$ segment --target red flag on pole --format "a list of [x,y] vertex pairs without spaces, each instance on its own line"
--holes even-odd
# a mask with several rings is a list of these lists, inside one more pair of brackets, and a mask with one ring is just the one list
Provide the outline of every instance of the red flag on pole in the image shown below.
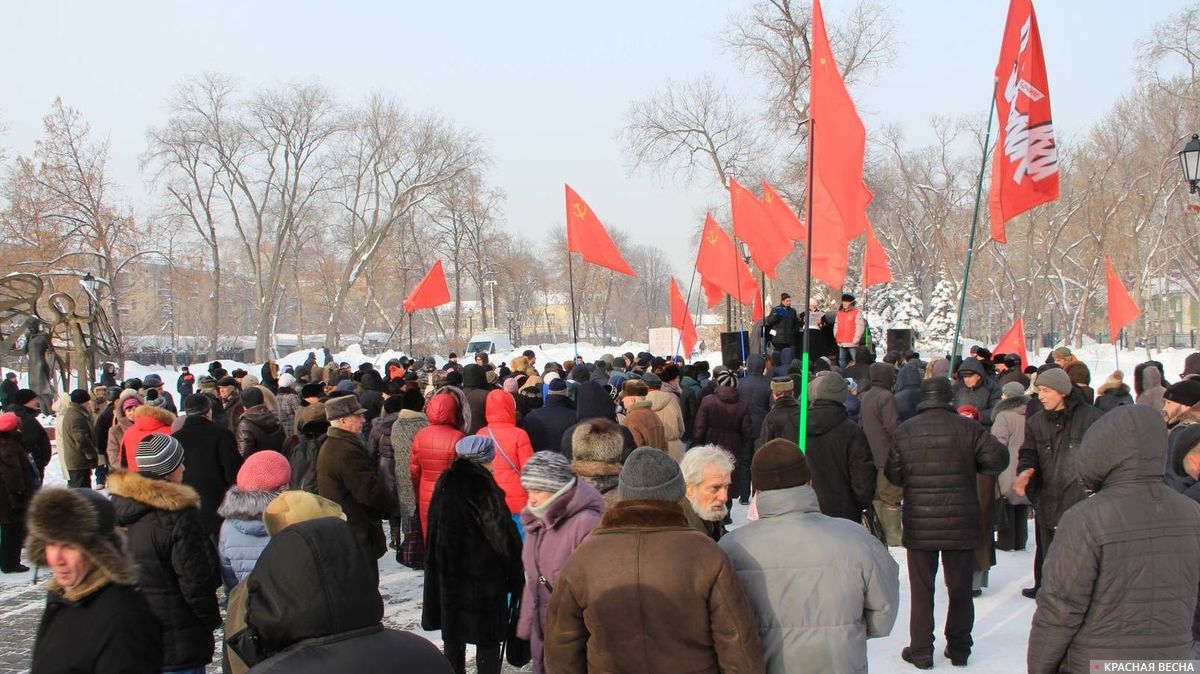
[[761,294],[756,294],[753,303],[751,321],[758,321],[764,318],[764,312]]
[[767,181],[763,179],[762,186],[763,193],[762,202],[771,217],[773,224],[789,239],[797,243],[805,244],[807,240],[807,229],[795,212],[785,203]]
[[811,190],[813,221],[809,225],[813,230],[813,276],[835,289],[840,289],[848,263],[848,242],[864,232],[868,224],[866,208],[873,197],[862,181],[865,152],[865,129],[850,97],[831,51],[819,0],[813,0],[810,93],[811,140],[813,151]]
[[1011,328],[1002,338],[993,351],[993,353],[1016,354],[1020,357],[1022,371],[1026,367],[1028,363],[1024,330],[1023,325],[1023,318],[1018,318]]
[[419,309],[438,307],[450,302],[451,298],[445,277],[441,260],[438,260],[426,275],[414,288],[408,297],[404,300],[403,305],[404,310],[410,313]]
[[670,283],[670,301],[671,325],[680,331],[680,338],[685,359],[690,357],[698,339],[696,328],[693,322],[685,301],[675,279],[671,276]]
[[1140,314],[1140,309],[1129,294],[1116,272],[1110,257],[1106,256],[1106,262],[1108,319],[1110,326],[1110,340],[1116,345],[1120,331]]
[[734,235],[747,244],[754,262],[767,276],[775,280],[777,264],[791,251],[792,246],[787,236],[774,223],[770,214],[761,201],[751,192],[730,176],[729,187]]
[[995,98],[999,120],[999,135],[995,151],[989,201],[993,241],[1006,242],[1005,223],[1012,218],[1039,205],[1059,197],[1059,173],[1046,70],[1038,24],[1031,0],[1011,0],[996,73]]
[[637,276],[623,257],[615,244],[598,218],[590,208],[568,184],[566,190],[566,200],[568,252],[579,252],[585,261],[631,276]]
[[701,284],[705,295],[707,308],[711,309],[721,302],[725,298],[725,293],[717,286],[701,277]]
[[758,293],[758,286],[745,262],[734,246],[732,239],[716,222],[711,215],[707,213],[697,256],[696,267],[703,280],[718,288],[742,304],[749,304]]
[[883,284],[891,282],[893,278],[890,269],[886,252],[874,234],[873,229],[868,226],[867,233],[862,282],[864,288],[879,284]]

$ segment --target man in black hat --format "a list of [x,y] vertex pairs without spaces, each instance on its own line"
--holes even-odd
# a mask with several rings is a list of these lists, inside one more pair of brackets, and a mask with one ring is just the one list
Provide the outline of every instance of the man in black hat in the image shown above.
[[853,349],[861,343],[865,332],[866,322],[861,310],[857,308],[855,296],[845,292],[841,298],[841,304],[837,312],[834,327],[834,335],[838,348],[839,365],[844,368],[853,358]]
[[921,670],[933,667],[933,626],[934,585],[940,556],[949,597],[945,632],[947,640],[945,654],[955,666],[966,666],[973,644],[971,633],[974,621],[972,582],[975,549],[980,536],[981,518],[975,475],[998,475],[1009,463],[1008,449],[978,423],[958,415],[953,407],[950,380],[940,377],[923,380],[916,416],[898,425],[886,465],[886,479],[903,489],[903,544],[906,549],[911,591],[910,645],[902,650],[902,658]]
[[183,401],[185,415],[180,428],[172,436],[184,447],[184,462],[185,470],[182,482],[195,490],[200,498],[200,521],[205,531],[215,543],[223,520],[217,513],[226,492],[234,484],[242,462],[233,433],[223,426],[214,423],[212,400],[201,392],[188,396]]
[[90,396],[85,389],[74,389],[69,396],[69,403],[63,413],[62,437],[58,439],[59,449],[63,465],[68,474],[68,486],[74,488],[91,488],[91,472],[98,464],[97,451],[90,412],[86,406],[90,401]]

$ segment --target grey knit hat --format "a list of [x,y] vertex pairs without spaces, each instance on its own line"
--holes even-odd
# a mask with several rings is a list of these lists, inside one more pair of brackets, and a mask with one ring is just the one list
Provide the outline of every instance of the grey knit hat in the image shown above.
[[1024,395],[1025,389],[1019,382],[1011,381],[1003,385],[1001,390],[1003,398],[1016,398]]
[[1036,386],[1049,388],[1065,396],[1070,395],[1072,388],[1072,384],[1068,375],[1062,368],[1051,368],[1039,374],[1036,379]]
[[738,380],[736,374],[726,368],[718,367],[714,372],[714,378],[718,386],[732,387],[736,388],[738,384]]
[[684,498],[686,491],[683,477],[678,464],[669,454],[656,448],[642,447],[630,454],[620,472],[618,480],[618,494],[621,500],[636,500],[643,499],[679,502]]
[[170,474],[183,462],[184,452],[182,445],[172,436],[160,433],[156,433],[147,436],[138,443],[136,451],[136,464],[139,473],[154,477],[161,477]]
[[849,388],[845,379],[835,373],[829,372],[821,372],[810,382],[809,395],[809,401],[826,400],[841,403],[845,402],[849,393]]
[[532,455],[521,470],[520,482],[522,487],[528,491],[539,491],[556,493],[570,482],[574,477],[568,460],[558,452],[550,451],[539,451]]

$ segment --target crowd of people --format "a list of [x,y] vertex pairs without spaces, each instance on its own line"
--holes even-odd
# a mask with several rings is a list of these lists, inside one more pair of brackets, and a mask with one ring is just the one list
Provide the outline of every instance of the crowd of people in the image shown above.
[[[1030,672],[1087,671],[1090,660],[1200,658],[1200,353],[1190,355],[1177,383],[1168,383],[1161,362],[1138,364],[1132,390],[1118,370],[1093,391],[1089,369],[1064,346],[1038,367],[978,347],[962,359],[877,351],[862,344],[865,323],[848,294],[831,320],[814,312],[799,320],[786,296],[767,318],[768,351],[711,365],[639,352],[540,364],[533,350],[496,364],[483,352],[437,366],[434,357],[352,366],[313,353],[295,369],[267,362],[258,375],[212,363],[205,374],[181,373],[172,396],[158,375],[117,383],[109,368],[93,391],[75,390],[56,403],[56,447],[68,488],[40,487],[53,453],[32,392],[6,384],[0,424],[0,544],[4,573],[28,571],[20,558],[49,569],[48,600],[32,655],[32,672],[200,672],[217,657],[228,672],[378,671],[465,672],[469,644],[480,674],[497,674],[505,661],[541,672],[866,672],[868,639],[890,634],[901,606],[898,565],[888,547],[903,547],[909,578],[909,644],[899,655],[920,670],[935,664],[934,587],[940,565],[948,592],[943,655],[954,665],[967,666],[973,648],[974,598],[985,592],[997,550],[1024,550],[1033,513],[1034,583],[1024,594],[1037,602],[1027,653]],[[422,629],[441,632],[442,650],[417,635],[384,627],[378,560],[391,550],[400,564],[423,572]],[[805,383],[797,354],[807,326],[832,332]],[[732,528],[731,508],[746,507],[748,524]]]

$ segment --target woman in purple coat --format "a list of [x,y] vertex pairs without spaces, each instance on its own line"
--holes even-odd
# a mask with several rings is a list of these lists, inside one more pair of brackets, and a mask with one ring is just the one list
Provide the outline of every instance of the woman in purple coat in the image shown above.
[[[717,384],[714,395],[706,396],[700,404],[695,420],[693,434],[693,446],[708,444],[717,445],[726,450],[735,460],[731,487],[729,493],[730,502],[735,499],[747,506],[750,495],[750,480],[740,480],[741,473],[750,469],[753,442],[760,429],[754,429],[747,403],[739,399],[736,374],[723,367],[718,367],[714,372],[714,379]],[[746,487],[747,491],[743,493],[738,487]]]
[[604,510],[604,498],[594,487],[572,475],[569,461],[556,451],[543,451],[534,453],[521,470],[521,483],[528,494],[528,504],[519,514],[526,533],[522,556],[526,579],[516,636],[530,641],[534,674],[543,674],[542,656],[547,610],[552,590],[559,573],[574,550],[596,527]]

